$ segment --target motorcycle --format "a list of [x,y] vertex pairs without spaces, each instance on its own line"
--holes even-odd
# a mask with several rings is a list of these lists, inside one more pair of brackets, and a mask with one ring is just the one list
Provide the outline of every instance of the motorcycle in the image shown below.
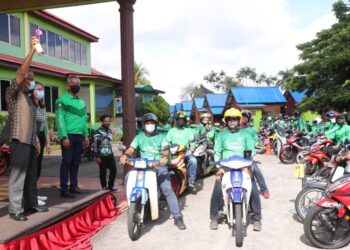
[[195,156],[197,160],[197,178],[203,177],[211,172],[213,168],[210,161],[210,156],[214,154],[214,152],[210,149],[208,149],[207,145],[207,141],[204,139],[197,141],[196,146],[193,153],[193,156]]
[[247,228],[248,224],[247,222],[249,203],[252,188],[251,175],[251,167],[254,161],[249,159],[238,156],[232,156],[232,157],[219,161],[219,164],[223,167],[229,168],[231,170],[223,175],[222,182],[222,186],[224,201],[224,211],[227,217],[227,221],[232,231],[232,236],[235,236],[235,240],[236,246],[241,247],[243,244],[243,239],[247,234]]
[[128,234],[131,240],[135,241],[139,238],[146,219],[150,214],[151,219],[154,220],[158,219],[159,215],[158,206],[158,197],[159,197],[157,181],[157,172],[154,167],[160,164],[158,160],[149,160],[145,158],[139,158],[137,159],[128,159],[127,164],[133,167],[133,169],[129,171],[127,181],[126,192],[128,203],[128,211],[127,218]]
[[[279,156],[280,161],[285,164],[290,164],[295,162],[296,161],[298,153],[302,152],[306,152],[310,149],[310,144],[314,144],[314,141],[310,141],[311,139],[310,137],[305,134],[300,132],[299,130],[295,135],[289,137],[287,140],[286,144],[283,145],[281,150]],[[298,156],[299,160],[301,156]]]
[[326,197],[316,203],[309,211],[304,222],[304,232],[307,239],[314,245],[323,249],[337,249],[345,246],[350,243],[350,177],[345,177],[328,186],[325,191]]
[[5,144],[2,144],[0,150],[0,175],[5,174],[6,170],[10,167],[10,149],[9,145]]
[[171,181],[172,187],[177,197],[180,195],[187,189],[188,185],[188,165],[185,160],[187,148],[185,146],[176,144],[172,144],[169,149],[171,158],[171,162],[169,167],[168,168],[169,171],[171,176]]

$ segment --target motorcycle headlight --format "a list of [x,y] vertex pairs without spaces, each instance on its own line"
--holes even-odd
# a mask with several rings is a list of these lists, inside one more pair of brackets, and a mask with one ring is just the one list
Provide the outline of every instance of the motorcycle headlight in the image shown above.
[[146,161],[140,160],[138,162],[137,160],[134,164],[134,168],[141,169],[146,169],[147,165]]

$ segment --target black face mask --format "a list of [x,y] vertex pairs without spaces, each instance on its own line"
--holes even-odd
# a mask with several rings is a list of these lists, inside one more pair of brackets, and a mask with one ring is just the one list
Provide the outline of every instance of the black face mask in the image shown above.
[[70,91],[74,94],[77,94],[80,90],[80,86],[78,85],[73,85],[70,87]]
[[106,128],[104,129],[109,129],[110,125],[106,125],[102,124],[102,127]]

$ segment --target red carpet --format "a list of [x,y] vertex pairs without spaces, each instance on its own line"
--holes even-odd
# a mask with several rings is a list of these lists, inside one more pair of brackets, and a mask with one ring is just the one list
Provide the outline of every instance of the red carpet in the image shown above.
[[109,223],[113,221],[116,216],[120,214],[120,210],[116,209],[109,193],[107,194],[81,211],[66,219],[58,223],[43,230],[4,244],[0,244],[0,250],[47,250],[70,249],[92,249],[92,246],[90,242],[90,237],[96,233]]

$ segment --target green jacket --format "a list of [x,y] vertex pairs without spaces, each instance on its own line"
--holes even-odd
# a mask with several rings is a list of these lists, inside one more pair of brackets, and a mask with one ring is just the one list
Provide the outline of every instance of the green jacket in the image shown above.
[[253,154],[255,153],[255,144],[253,139],[248,133],[241,130],[233,133],[229,130],[225,130],[217,134],[214,147],[215,155],[215,161],[218,161],[236,155],[243,157],[245,150],[252,150]]
[[94,132],[94,151],[96,155],[96,156],[101,157],[107,157],[105,156],[113,155],[112,146],[112,141],[113,137],[112,132],[109,128],[108,130],[102,126]]
[[79,98],[80,97],[75,98],[68,92],[57,99],[55,104],[56,108],[56,124],[58,131],[58,135],[61,140],[67,138],[69,134],[77,134],[82,135],[86,138],[88,136],[87,121],[86,105],[83,99]]
[[350,140],[350,126],[346,124],[345,124],[341,126],[337,124],[334,128],[330,130],[325,132],[325,134],[327,138],[335,140],[336,143],[340,143],[345,141],[346,139]]
[[241,131],[248,133],[254,141],[254,145],[256,146],[258,144],[259,140],[259,139],[256,129],[252,127],[248,126],[247,128],[241,128]]
[[311,126],[311,131],[307,134],[309,134],[309,136],[313,137],[319,132],[324,132],[324,129],[322,125],[321,124],[317,125],[313,124]]

